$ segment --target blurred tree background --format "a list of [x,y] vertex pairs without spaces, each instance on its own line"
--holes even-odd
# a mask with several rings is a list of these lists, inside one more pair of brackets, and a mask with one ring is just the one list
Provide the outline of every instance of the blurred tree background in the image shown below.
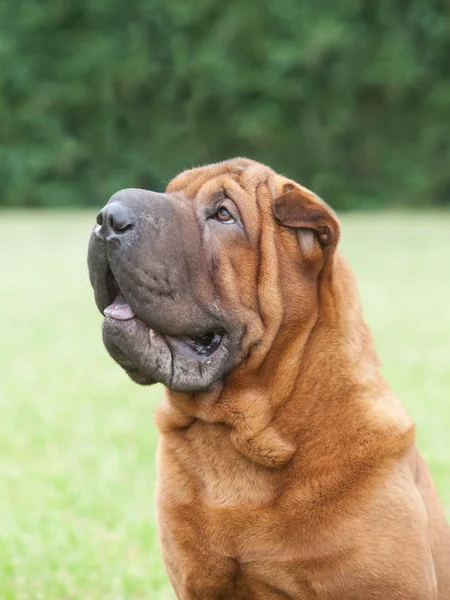
[[142,187],[160,190],[181,169],[242,154],[259,160],[314,189],[337,208],[450,205],[450,6],[447,0],[287,0],[255,3],[249,0],[129,0],[45,0],[4,0],[0,5],[0,204],[8,206],[100,206],[110,194],[121,187]]

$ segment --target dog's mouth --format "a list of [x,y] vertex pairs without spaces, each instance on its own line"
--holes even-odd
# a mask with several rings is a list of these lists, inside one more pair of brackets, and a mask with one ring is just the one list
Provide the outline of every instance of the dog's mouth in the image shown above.
[[[205,360],[211,357],[219,348],[224,338],[226,333],[223,329],[218,329],[198,332],[184,336],[174,336],[152,329],[145,323],[148,328],[152,336],[163,337],[172,350],[180,352],[189,358],[199,360]],[[107,275],[107,286],[110,299],[114,299],[103,311],[104,316],[120,321],[126,321],[137,317],[126,299],[110,268]]]

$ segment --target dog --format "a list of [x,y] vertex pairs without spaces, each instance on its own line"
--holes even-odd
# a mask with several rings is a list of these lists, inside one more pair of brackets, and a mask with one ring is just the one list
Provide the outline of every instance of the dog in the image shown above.
[[129,188],[115,193],[98,216],[89,244],[88,267],[98,309],[104,314],[103,341],[109,353],[135,382],[147,386],[159,381],[167,387],[166,398],[154,414],[159,431],[157,506],[158,527],[165,565],[177,597],[182,600],[438,600],[450,600],[450,531],[427,467],[416,448],[414,425],[382,376],[370,333],[362,317],[354,277],[338,248],[340,225],[335,212],[312,191],[252,160],[239,158],[185,171],[170,182],[164,194]]

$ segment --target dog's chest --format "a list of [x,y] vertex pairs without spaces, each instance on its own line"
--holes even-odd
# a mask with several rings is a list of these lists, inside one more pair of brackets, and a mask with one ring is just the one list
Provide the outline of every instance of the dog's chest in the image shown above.
[[[234,447],[230,439],[230,429],[224,426],[198,422],[166,445],[160,456],[159,511],[163,531],[162,540],[167,560],[177,564],[184,578],[192,572],[193,581],[198,587],[196,598],[253,598],[310,600],[318,598],[310,589],[307,572],[304,566],[320,555],[320,545],[325,544],[329,555],[334,541],[326,535],[303,537],[302,532],[302,518],[293,511],[281,510],[285,500],[280,492],[287,487],[289,475],[253,463],[240,454]],[[239,593],[235,596],[221,589],[225,571],[231,563]],[[205,561],[212,563],[204,570],[208,575],[206,582],[199,577],[199,564],[204,565]],[[203,585],[210,586],[215,580],[218,587],[209,595],[204,592]]]
[[203,500],[211,505],[234,506],[242,505],[255,507],[268,505],[276,498],[279,487],[279,481],[276,473],[248,460],[237,451],[230,440],[230,430],[226,426],[220,425],[205,424],[198,422],[192,426],[186,437],[186,445],[183,460],[188,470],[201,487]]

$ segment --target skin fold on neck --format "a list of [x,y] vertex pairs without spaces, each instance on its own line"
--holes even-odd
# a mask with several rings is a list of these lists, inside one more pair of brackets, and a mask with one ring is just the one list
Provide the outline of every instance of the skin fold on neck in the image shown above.
[[[320,457],[325,465],[327,455],[350,454],[352,448],[360,460],[378,460],[378,449],[382,448],[386,455],[396,456],[406,451],[413,444],[414,430],[407,415],[381,376],[371,337],[362,317],[353,276],[340,254],[336,251],[333,267],[325,268],[318,279],[318,310],[312,312],[308,321],[301,324],[281,324],[271,335],[270,343],[262,344],[268,351],[256,348],[256,357],[251,353],[241,365],[209,391],[190,394],[167,390],[167,401],[158,408],[156,415],[157,425],[162,433],[188,428],[197,420],[209,423],[223,423],[230,428],[231,441],[238,451],[252,461],[269,468],[281,469],[297,454],[306,466],[309,459]],[[336,269],[339,276],[332,277]],[[374,398],[374,388],[379,394]]]

